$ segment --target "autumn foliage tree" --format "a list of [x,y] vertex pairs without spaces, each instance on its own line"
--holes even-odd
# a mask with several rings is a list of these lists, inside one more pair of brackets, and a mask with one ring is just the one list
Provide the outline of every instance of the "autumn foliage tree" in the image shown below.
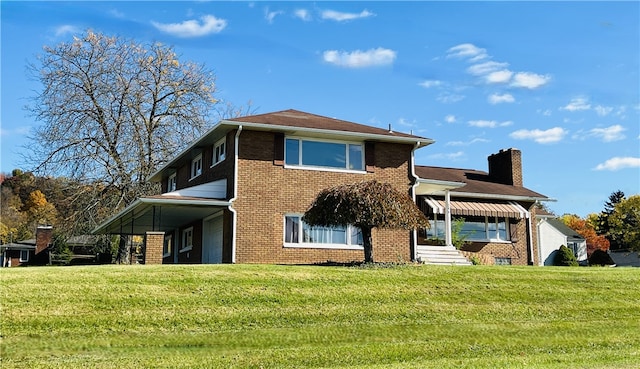
[[608,218],[609,228],[609,235],[613,238],[619,241],[623,248],[640,251],[640,195],[635,195],[628,198],[622,199],[619,203],[615,205],[614,209]]
[[409,230],[419,227],[429,228],[429,221],[407,194],[400,193],[389,184],[373,180],[350,184],[346,184],[323,190],[317,196],[303,217],[304,222],[312,226],[321,226],[328,227],[354,225],[362,230],[365,262],[374,262],[372,239],[372,228],[404,229]]
[[588,219],[583,219],[576,215],[566,214],[560,218],[565,225],[575,231],[586,240],[587,248],[587,254],[590,255],[597,249],[605,251],[609,250],[609,241],[602,235],[597,235],[593,222]]

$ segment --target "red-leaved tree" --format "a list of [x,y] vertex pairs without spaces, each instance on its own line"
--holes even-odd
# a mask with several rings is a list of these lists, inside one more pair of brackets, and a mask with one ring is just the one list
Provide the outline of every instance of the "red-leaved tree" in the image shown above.
[[597,234],[593,223],[579,217],[579,216],[571,214],[565,214],[560,218],[564,224],[575,231],[586,240],[587,246],[587,253],[589,256],[597,249],[607,251],[610,245],[609,241],[602,235]]

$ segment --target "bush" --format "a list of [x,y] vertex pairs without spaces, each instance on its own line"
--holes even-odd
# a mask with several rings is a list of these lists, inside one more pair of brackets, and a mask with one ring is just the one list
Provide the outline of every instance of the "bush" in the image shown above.
[[554,266],[579,266],[578,262],[572,250],[565,246],[566,245],[561,245],[554,259]]
[[600,249],[596,249],[591,255],[588,260],[589,261],[589,265],[596,266],[603,266],[614,265],[615,263],[608,253]]

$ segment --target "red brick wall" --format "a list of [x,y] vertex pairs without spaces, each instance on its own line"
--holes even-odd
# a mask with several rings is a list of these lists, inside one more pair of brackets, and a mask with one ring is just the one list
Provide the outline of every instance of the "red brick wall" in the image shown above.
[[145,264],[162,264],[163,258],[163,254],[164,232],[154,232],[150,231],[146,233],[145,247],[146,245],[145,254]]
[[[382,182],[389,182],[397,189],[408,194],[411,183],[409,167],[412,146],[383,143],[375,143],[375,165],[373,173],[360,174],[296,169],[286,169],[282,166],[274,164],[274,133],[243,130],[240,136],[240,145],[238,169],[238,197],[234,204],[238,214],[237,224],[236,263],[314,263],[328,261],[346,261],[363,260],[364,255],[362,250],[307,249],[303,248],[283,248],[284,215],[292,213],[304,213],[320,190],[340,184],[376,179]],[[410,232],[397,230],[374,230],[373,237],[374,257],[376,261],[389,261],[410,260]]]

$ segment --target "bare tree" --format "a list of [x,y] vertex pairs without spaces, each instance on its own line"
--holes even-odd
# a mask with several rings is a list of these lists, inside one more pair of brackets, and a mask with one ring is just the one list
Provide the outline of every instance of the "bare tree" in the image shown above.
[[404,229],[410,230],[419,227],[429,228],[429,221],[407,194],[403,194],[396,190],[389,184],[373,180],[350,184],[341,185],[321,191],[303,217],[304,222],[312,226],[345,226],[350,224],[360,228],[363,236],[365,262],[374,262],[372,239],[372,228],[381,228]]
[[93,195],[91,201],[79,200],[86,203],[83,219],[98,222],[143,194],[157,193],[158,188],[148,183],[147,178],[176,153],[202,134],[213,124],[212,117],[215,113],[215,75],[201,64],[180,61],[173,48],[159,43],[142,44],[126,39],[87,31],[81,36],[51,47],[45,46],[42,54],[29,67],[32,76],[41,82],[42,90],[37,92],[27,110],[42,124],[34,129],[26,160],[34,167],[36,173],[65,176],[83,185],[77,193]]

